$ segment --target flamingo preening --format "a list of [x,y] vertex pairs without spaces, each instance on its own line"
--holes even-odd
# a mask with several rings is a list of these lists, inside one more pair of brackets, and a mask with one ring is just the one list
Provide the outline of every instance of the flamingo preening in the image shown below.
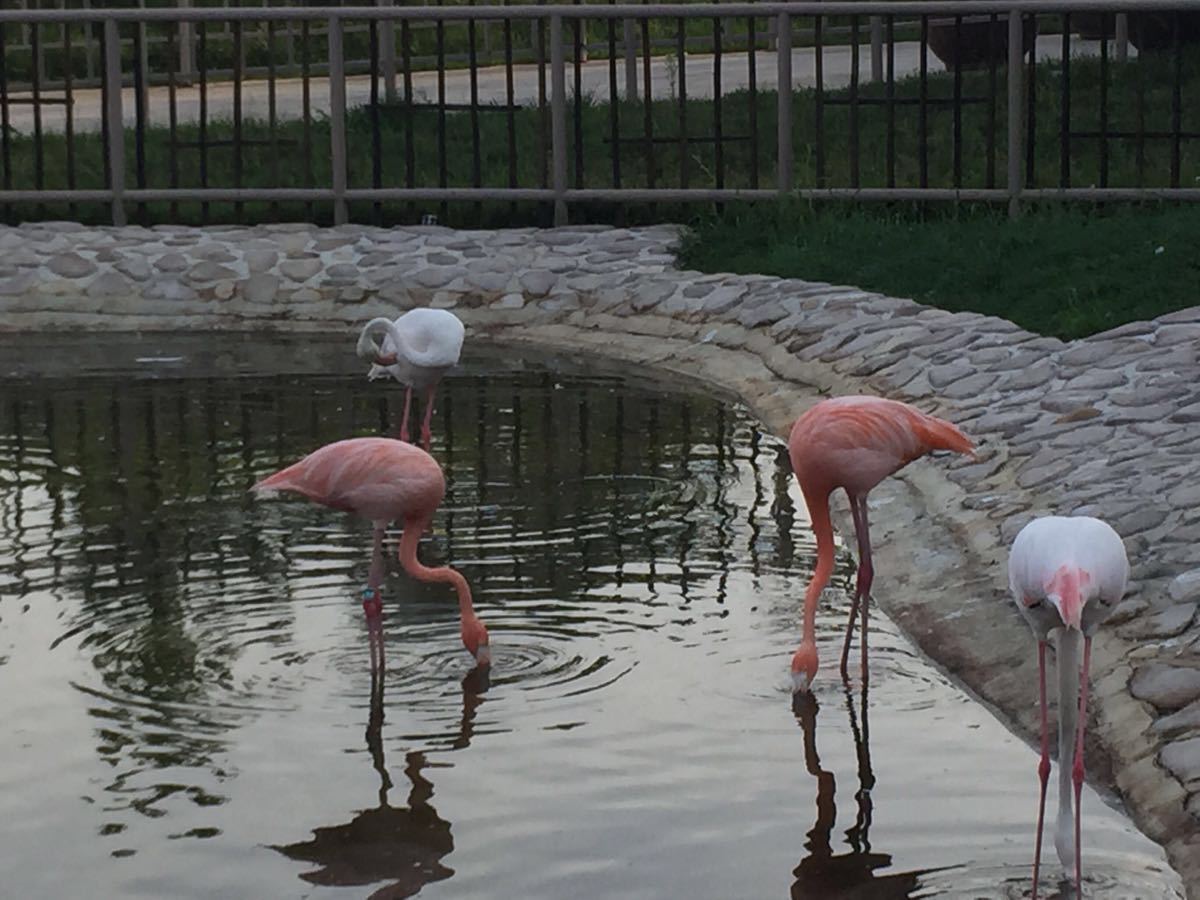
[[1056,655],[1058,675],[1059,756],[1059,801],[1054,846],[1065,870],[1073,870],[1077,896],[1081,896],[1080,797],[1084,774],[1084,739],[1092,636],[1125,592],[1130,571],[1124,545],[1118,534],[1107,524],[1095,518],[1046,516],[1032,520],[1017,535],[1009,557],[1009,581],[1013,599],[1038,641],[1041,736],[1039,769],[1040,791],[1036,832],[1032,898],[1037,896],[1047,783],[1050,770],[1047,715],[1045,661],[1047,640],[1051,632],[1057,632]]
[[404,521],[399,548],[399,560],[404,570],[418,580],[451,584],[457,593],[460,609],[462,643],[481,665],[489,665],[490,655],[487,630],[474,612],[469,584],[459,572],[449,567],[427,568],[417,559],[417,546],[445,494],[445,478],[439,465],[427,452],[411,444],[389,438],[367,437],[339,441],[322,447],[292,465],[258,482],[251,489],[259,493],[283,490],[294,491],[321,504],[367,518],[374,523],[374,549],[368,584],[364,592],[364,608],[369,618],[378,617],[382,608],[380,589],[384,575],[383,541],[386,525],[395,519]]
[[818,559],[814,575],[806,591],[802,641],[792,660],[793,691],[808,691],[818,666],[815,632],[815,617],[818,598],[831,577],[834,564],[833,532],[828,499],[834,490],[843,487],[849,498],[860,557],[855,590],[841,660],[841,675],[846,679],[849,648],[860,603],[862,612],[861,658],[863,679],[867,678],[867,613],[873,574],[867,512],[867,495],[878,483],[912,461],[934,450],[949,450],[966,454],[974,453],[973,443],[956,426],[899,401],[867,396],[849,396],[822,400],[796,420],[789,437],[789,457],[806,503],[817,542]]
[[[418,308],[409,311],[393,321],[383,317],[371,319],[362,330],[356,348],[357,356],[373,364],[367,376],[372,380],[389,376],[406,386],[405,401],[399,433],[400,440],[408,441],[408,425],[413,389],[425,393],[425,411],[421,433],[422,444],[429,450],[431,439],[430,423],[436,387],[446,372],[459,362],[465,331],[463,324],[454,314],[442,309]],[[382,346],[375,341],[378,336],[382,336]]]

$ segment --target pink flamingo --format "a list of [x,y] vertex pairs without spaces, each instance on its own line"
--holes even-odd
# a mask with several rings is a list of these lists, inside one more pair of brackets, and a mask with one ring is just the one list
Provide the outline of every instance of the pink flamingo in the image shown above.
[[[1038,640],[1041,727],[1040,792],[1036,834],[1032,898],[1036,900],[1049,766],[1045,663],[1047,639],[1051,631],[1057,631],[1058,708],[1059,716],[1059,803],[1055,839],[1056,850],[1064,869],[1074,868],[1076,896],[1081,896],[1080,797],[1084,774],[1083,749],[1092,636],[1124,594],[1130,572],[1122,539],[1109,525],[1095,518],[1046,516],[1032,520],[1017,534],[1009,558],[1009,583],[1014,601]],[[1074,811],[1074,832],[1070,830],[1072,807]]]
[[462,642],[481,666],[491,663],[487,630],[474,612],[469,584],[459,572],[450,567],[426,568],[417,559],[417,546],[445,494],[445,480],[440,466],[427,452],[411,444],[389,438],[369,437],[344,440],[323,446],[296,463],[256,483],[252,489],[257,492],[294,491],[321,504],[367,518],[374,523],[374,550],[368,585],[364,592],[364,608],[369,618],[380,616],[382,608],[380,589],[384,575],[383,542],[386,523],[400,519],[404,525],[399,547],[399,559],[404,571],[421,581],[451,584],[457,593],[460,609]]
[[[356,350],[359,357],[373,364],[368,374],[370,380],[390,376],[406,386],[405,401],[399,432],[400,441],[408,441],[408,425],[413,389],[423,391],[425,395],[425,410],[421,433],[422,444],[428,451],[431,441],[430,423],[437,385],[448,370],[458,363],[465,334],[464,324],[448,310],[421,307],[411,310],[392,321],[384,317],[375,318],[368,322],[360,334]],[[382,348],[376,342],[376,336],[382,336]]]
[[846,679],[849,648],[860,603],[862,608],[861,662],[864,682],[867,677],[867,611],[873,573],[867,513],[867,495],[879,482],[912,461],[934,450],[949,450],[972,455],[973,443],[955,426],[899,401],[867,396],[848,396],[823,400],[798,417],[789,436],[789,457],[806,503],[817,542],[818,559],[814,576],[806,591],[802,641],[792,660],[793,689],[798,692],[808,690],[819,666],[815,635],[815,615],[819,596],[831,577],[834,564],[833,532],[828,499],[834,490],[843,487],[849,498],[860,557],[854,596],[841,658],[841,675]]

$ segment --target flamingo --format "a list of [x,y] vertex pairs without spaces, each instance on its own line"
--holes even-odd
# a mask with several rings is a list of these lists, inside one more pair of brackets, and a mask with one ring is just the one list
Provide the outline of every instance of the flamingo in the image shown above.
[[802,641],[792,660],[793,691],[808,691],[819,664],[814,630],[817,600],[830,579],[834,563],[833,533],[828,500],[834,489],[843,488],[849,498],[860,557],[854,596],[841,657],[841,675],[846,680],[849,648],[860,603],[862,607],[861,663],[864,683],[867,677],[867,610],[873,575],[867,513],[867,495],[877,484],[912,461],[934,450],[949,450],[973,455],[973,443],[956,426],[899,401],[867,396],[847,396],[822,400],[797,418],[789,437],[789,457],[806,503],[817,542],[818,560],[814,575],[806,591]]
[[[393,322],[385,317],[374,318],[366,324],[359,337],[356,352],[360,358],[372,363],[367,378],[371,380],[390,376],[406,386],[405,401],[399,433],[400,440],[408,441],[408,425],[413,389],[423,391],[425,395],[425,411],[421,434],[422,443],[427,450],[431,441],[430,422],[436,388],[445,373],[459,361],[465,330],[463,324],[454,314],[442,309],[416,308],[402,315]],[[378,335],[383,337],[381,346],[375,342]]]
[[[1047,639],[1051,631],[1057,631],[1059,742],[1059,802],[1055,838],[1056,851],[1066,871],[1074,870],[1076,896],[1081,896],[1080,797],[1084,774],[1083,748],[1092,635],[1125,593],[1130,568],[1121,537],[1107,524],[1096,518],[1047,516],[1030,521],[1015,537],[1009,560],[1009,581],[1013,599],[1038,641],[1041,736],[1039,768],[1040,792],[1036,834],[1032,897],[1036,900],[1049,765],[1045,662]],[[1070,825],[1074,809],[1073,833]]]
[[417,545],[445,494],[445,478],[437,462],[420,447],[390,438],[366,437],[343,440],[325,445],[294,464],[259,481],[250,489],[258,493],[293,491],[319,503],[369,519],[374,523],[374,549],[368,584],[363,593],[363,605],[369,621],[382,613],[381,586],[384,574],[383,540],[386,523],[400,518],[404,525],[399,547],[399,559],[404,571],[421,581],[451,584],[459,597],[462,643],[482,667],[491,663],[487,630],[474,612],[470,588],[462,574],[450,567],[427,568],[417,558]]

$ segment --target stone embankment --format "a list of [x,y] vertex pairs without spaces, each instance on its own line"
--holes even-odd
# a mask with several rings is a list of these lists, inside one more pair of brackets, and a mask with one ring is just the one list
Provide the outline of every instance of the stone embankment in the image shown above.
[[0,327],[4,330],[277,330],[351,333],[368,319],[421,304],[454,309],[469,326],[469,340],[555,347],[605,356],[686,376],[737,394],[775,434],[783,434],[814,393],[870,392],[903,399],[955,421],[980,442],[979,459],[926,461],[912,466],[873,495],[872,514],[878,543],[876,599],[934,657],[1030,736],[1038,726],[1034,642],[1006,596],[1005,549],[1025,521],[1041,513],[1091,513],[1107,519],[1126,540],[1133,571],[1132,589],[1094,645],[1091,774],[1120,793],[1140,826],[1165,846],[1193,896],[1200,896],[1200,363],[1200,307],[1068,343],[1031,334],[1002,319],[939,310],[847,287],[770,277],[691,273],[675,268],[673,228],[468,231],[307,226],[87,229],[68,224],[40,224],[0,230]]

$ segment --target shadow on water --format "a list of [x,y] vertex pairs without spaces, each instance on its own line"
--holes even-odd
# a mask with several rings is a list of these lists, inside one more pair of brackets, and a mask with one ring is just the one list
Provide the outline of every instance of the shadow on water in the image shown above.
[[[404,772],[411,785],[404,807],[390,805],[387,794],[395,787],[386,765],[382,733],[384,721],[384,692],[387,672],[382,622],[374,619],[367,621],[371,671],[371,697],[365,739],[373,767],[380,777],[377,807],[361,811],[347,824],[315,828],[313,840],[272,847],[292,860],[314,864],[319,868],[301,873],[300,878],[311,884],[326,886],[363,886],[389,882],[369,894],[369,900],[412,897],[427,884],[450,878],[455,872],[440,861],[455,848],[450,823],[440,818],[430,802],[434,792],[432,783],[422,773],[429,765],[425,752],[414,750],[406,753]],[[457,750],[470,745],[475,714],[490,683],[487,669],[475,668],[462,679],[462,728],[453,745]]]

